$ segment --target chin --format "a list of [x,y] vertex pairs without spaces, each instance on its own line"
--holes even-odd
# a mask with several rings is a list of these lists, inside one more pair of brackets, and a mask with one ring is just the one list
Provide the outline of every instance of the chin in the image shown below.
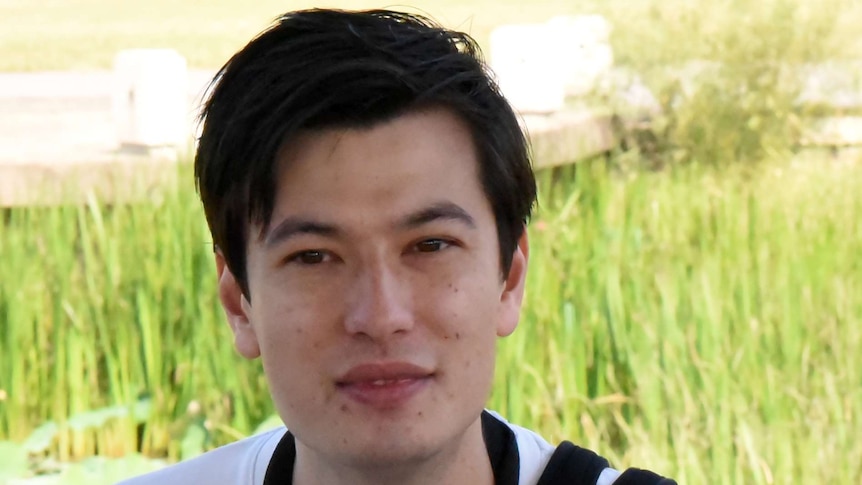
[[344,450],[345,460],[349,465],[358,469],[381,472],[388,470],[394,472],[402,468],[412,469],[415,465],[426,461],[438,452],[437,448],[428,444],[406,443],[395,440],[388,442],[381,440],[375,443],[370,443],[361,449]]

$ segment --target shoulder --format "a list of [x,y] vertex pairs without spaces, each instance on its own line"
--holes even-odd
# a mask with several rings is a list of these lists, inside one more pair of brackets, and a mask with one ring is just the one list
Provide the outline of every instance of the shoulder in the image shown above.
[[163,469],[122,482],[117,485],[164,485],[200,483],[221,483],[234,485],[258,485],[262,483],[270,458],[277,444],[286,431],[284,426],[215,449],[192,459],[169,466]]
[[599,485],[675,485],[675,482],[648,471],[634,468],[622,472],[610,467],[607,460],[589,450],[578,447],[569,442],[564,442],[554,447],[538,434],[530,430],[508,422],[496,412],[488,411],[488,413],[511,429],[516,438],[520,463],[519,485],[554,485],[563,483],[571,484],[573,479],[578,483],[587,483]]
[[556,449],[539,480],[538,485],[631,485],[676,485],[676,483],[650,471],[632,468],[626,470],[621,473],[610,466],[607,460],[590,450],[579,447],[565,440]]

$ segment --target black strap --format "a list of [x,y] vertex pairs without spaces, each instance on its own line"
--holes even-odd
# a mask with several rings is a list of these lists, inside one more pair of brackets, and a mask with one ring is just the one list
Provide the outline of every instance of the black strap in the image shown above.
[[[553,454],[543,474],[539,480],[538,485],[595,485],[602,471],[609,466],[608,461],[600,456],[593,452],[576,446],[570,442],[565,441],[559,445]],[[677,485],[674,481],[647,470],[632,468],[625,471],[614,481],[612,485]]]
[[[566,440],[556,448],[537,485],[595,485],[602,471],[609,466],[608,461],[593,452],[576,446]],[[487,412],[483,412],[481,419],[483,436],[492,468],[496,485],[518,485],[520,465],[516,437],[510,428]],[[268,465],[263,485],[292,485],[292,481],[296,452],[295,438],[290,432],[286,432],[279,442]],[[676,485],[676,482],[646,470],[629,468],[614,483],[614,485]]]
[[628,468],[612,485],[676,485],[675,481],[663,477],[650,471],[634,468]]
[[[495,480],[495,485],[518,485],[520,465],[516,437],[513,431],[503,423],[487,412],[483,412],[481,416],[482,432]],[[292,485],[292,481],[296,452],[295,437],[288,431],[283,436],[276,447],[265,474],[263,485]]]
[[292,485],[292,481],[296,454],[296,446],[294,436],[287,430],[276,447],[268,465],[264,478],[263,485]]
[[505,424],[486,411],[482,411],[481,420],[483,436],[494,475],[495,485],[518,485],[519,479],[520,463],[516,437],[513,431]]
[[610,466],[608,461],[590,450],[579,447],[568,441],[564,441],[555,449],[537,485],[595,485],[602,471]]

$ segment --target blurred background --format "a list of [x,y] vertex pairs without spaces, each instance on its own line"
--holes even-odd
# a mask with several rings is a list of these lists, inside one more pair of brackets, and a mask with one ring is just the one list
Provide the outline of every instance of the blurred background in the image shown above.
[[[190,173],[190,127],[207,81],[228,58],[284,11],[308,7],[387,8],[419,12],[476,37],[531,136],[541,203],[530,227],[531,265],[522,324],[512,337],[500,341],[496,383],[488,407],[556,442],[565,438],[607,456],[616,467],[644,466],[685,483],[860,483],[862,476],[862,209],[862,3],[855,0],[536,0],[444,0],[409,3],[199,0],[0,0],[0,412],[0,484],[100,484],[151,470],[278,425],[259,363],[239,358],[217,301],[211,243]],[[171,115],[185,138],[171,145],[172,133],[144,131],[142,122],[164,129]],[[145,52],[162,55],[151,63]]]

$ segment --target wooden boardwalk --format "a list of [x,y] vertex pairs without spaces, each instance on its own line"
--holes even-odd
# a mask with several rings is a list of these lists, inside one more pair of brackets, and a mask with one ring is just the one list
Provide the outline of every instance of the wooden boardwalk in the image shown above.
[[[191,147],[184,152],[168,151],[148,153],[131,153],[118,150],[111,103],[112,72],[73,73],[0,73],[0,206],[50,205],[82,202],[91,197],[111,202],[138,199],[176,182],[176,161],[191,157]],[[615,144],[610,113],[599,110],[575,110],[546,115],[527,115],[523,117],[531,141],[535,162],[540,166],[558,165],[609,151]],[[205,71],[190,71],[189,106],[199,106],[202,91],[213,73]],[[189,112],[189,124],[193,125],[196,109]],[[181,181],[191,189],[192,181]]]
[[[132,153],[118,150],[117,136],[112,114],[113,73],[109,71],[87,72],[0,73],[0,207],[77,203],[93,198],[110,202],[140,199],[174,183],[191,188],[191,180],[177,181],[176,160],[190,160],[192,148],[145,153]],[[802,104],[834,106],[837,115],[808,119],[798,144],[802,147],[826,147],[835,150],[847,147],[857,152],[862,146],[862,84],[853,84],[854,74],[862,75],[862,63],[810,69]],[[549,115],[523,115],[523,121],[531,142],[534,163],[539,168],[570,163],[611,151],[618,143],[611,112],[607,110],[582,108],[563,111]],[[204,89],[214,72],[191,70],[189,74],[189,106],[188,121],[191,132]]]

